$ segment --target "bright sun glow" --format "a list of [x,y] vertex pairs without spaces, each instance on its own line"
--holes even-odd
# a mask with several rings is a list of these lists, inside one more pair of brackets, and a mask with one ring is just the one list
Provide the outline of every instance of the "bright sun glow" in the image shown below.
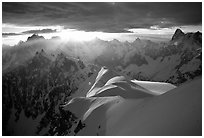
[[112,33],[96,32],[90,32],[80,31],[72,29],[65,29],[67,30],[63,30],[57,33],[56,35],[60,37],[63,41],[90,41],[96,38],[97,38],[108,41],[115,39],[119,39],[117,40],[123,41],[128,40],[127,37],[133,33]]
[[97,37],[104,37],[103,34],[104,33],[98,32],[87,32],[83,31],[71,30],[64,30],[60,32],[58,33],[60,34],[58,34],[63,41],[88,41],[92,40]]
[[152,40],[159,41],[162,39],[169,40],[177,28],[181,28],[184,32],[191,32],[198,31],[198,30],[202,32],[202,26],[198,25],[199,26],[183,26],[168,28],[158,28],[158,26],[151,26],[150,29],[146,29],[138,28],[126,29],[131,32],[129,33],[115,33],[95,32],[91,32],[81,31],[74,29],[66,29],[65,30],[63,26],[19,26],[8,24],[2,24],[2,32],[5,33],[15,33],[19,35],[14,35],[4,36],[2,39],[3,44],[10,45],[12,46],[17,44],[20,40],[25,41],[26,41],[28,37],[32,35],[33,34],[27,34],[23,33],[24,31],[33,30],[38,30],[49,29],[56,30],[56,32],[46,33],[38,33],[38,35],[42,36],[46,39],[50,39],[55,36],[59,36],[63,42],[74,41],[82,42],[86,41],[90,41],[96,38],[98,38],[106,41],[110,41],[114,39],[118,39],[120,41],[127,41],[131,42],[135,40],[138,37],[144,39],[148,39]]

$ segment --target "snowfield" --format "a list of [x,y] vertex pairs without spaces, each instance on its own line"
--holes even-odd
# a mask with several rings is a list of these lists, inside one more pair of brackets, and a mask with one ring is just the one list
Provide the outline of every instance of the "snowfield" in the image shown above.
[[114,135],[112,136],[121,135],[161,135],[165,136],[184,135],[202,135],[202,84],[201,78],[185,84],[177,88],[177,87],[171,84],[167,83],[129,80],[103,67],[96,78],[95,82],[85,97],[76,97],[69,102],[68,104],[64,105],[64,109],[72,112],[81,120],[84,126],[76,135]]
[[202,135],[202,92],[201,88],[202,86],[201,79],[198,79],[189,84],[185,84],[179,88],[170,91],[162,95],[151,98],[145,99],[139,102],[139,105],[137,100],[126,100],[114,107],[109,108],[107,112],[108,119],[106,129],[107,130],[106,135],[162,135],[166,136],[183,135]]

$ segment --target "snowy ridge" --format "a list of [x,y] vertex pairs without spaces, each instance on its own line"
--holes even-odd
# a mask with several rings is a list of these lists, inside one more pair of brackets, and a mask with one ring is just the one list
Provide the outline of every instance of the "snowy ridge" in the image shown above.
[[89,97],[94,95],[100,90],[102,86],[104,86],[107,81],[111,78],[116,76],[118,75],[114,72],[109,70],[105,67],[102,67],[98,74],[98,76],[96,78],[95,82],[91,88],[88,92],[86,96]]
[[107,41],[101,40],[97,38],[89,42],[61,42],[57,39],[39,39],[21,43],[11,48],[7,48],[4,46],[2,50],[2,58],[3,72],[7,72],[12,70],[18,66],[25,64],[26,61],[32,58],[35,54],[35,52],[44,49],[48,55],[57,55],[63,53],[64,55],[78,59],[82,59],[84,63],[85,62],[93,64],[100,66],[105,66],[114,70],[120,71],[123,76],[125,75],[133,79],[141,80],[169,82],[178,86],[179,85],[196,77],[201,75],[201,66],[202,62],[201,58],[202,50],[202,32],[197,32],[183,33],[181,29],[177,29],[169,42],[154,42],[149,40],[145,40],[137,38],[132,42],[121,42],[117,40]]
[[[110,70],[106,68],[102,67],[102,68],[99,72],[94,84],[93,85],[92,87],[88,92],[86,96],[86,97],[90,97],[94,96],[95,97],[114,96],[120,96],[124,98],[137,98],[155,95],[160,95],[158,94],[164,93],[174,88],[176,88],[175,86],[167,83],[155,82],[147,82],[147,81],[143,83],[142,81],[132,81],[128,79],[127,79],[123,76],[117,75],[117,73]],[[160,88],[161,86],[162,88],[162,89]]]
[[[63,109],[70,111],[82,122],[83,126],[74,135],[147,135],[201,135],[201,122],[202,116],[201,111],[201,88],[202,90],[201,79],[197,79],[191,82],[178,87],[168,83],[129,80],[124,77],[111,72],[109,69],[103,67],[99,72],[94,84],[85,97],[75,97],[70,102],[63,106]],[[111,75],[115,77],[110,78]]]
[[169,83],[157,82],[143,81],[133,80],[131,81],[142,87],[146,88],[146,89],[151,91],[159,95],[169,91],[174,88],[175,88],[177,87]]
[[[2,89],[3,135],[201,135],[201,92],[202,88],[201,84],[202,68],[202,33],[198,32],[194,33],[184,33],[180,30],[177,30],[171,41],[160,43],[147,40],[137,39],[133,42],[121,42],[117,40],[110,41],[106,41],[98,39],[88,42],[62,42],[57,39],[40,39],[23,42],[11,48],[3,47],[2,52]],[[27,131],[28,128],[33,131]]]

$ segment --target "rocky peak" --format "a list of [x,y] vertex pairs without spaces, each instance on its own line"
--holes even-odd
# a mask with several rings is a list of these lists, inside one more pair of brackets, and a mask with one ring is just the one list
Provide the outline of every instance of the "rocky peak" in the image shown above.
[[42,48],[40,51],[36,51],[35,56],[36,58],[47,57],[47,56],[44,50]]
[[133,42],[134,43],[136,43],[137,44],[142,42],[140,38],[137,37]]
[[33,34],[33,35],[27,38],[27,41],[37,40],[40,39],[44,39],[44,37],[42,36],[36,35],[38,34]]
[[57,54],[57,58],[58,60],[63,59],[67,58],[66,57],[62,52],[59,54]]
[[172,40],[174,40],[182,37],[186,34],[180,29],[177,29],[174,34],[172,38]]
[[195,41],[199,43],[200,44],[202,44],[202,33],[198,31],[195,33],[194,33],[193,37]]
[[140,38],[138,38],[134,41],[141,41]]
[[117,39],[114,39],[110,41],[111,43],[116,44],[117,44],[121,42]]

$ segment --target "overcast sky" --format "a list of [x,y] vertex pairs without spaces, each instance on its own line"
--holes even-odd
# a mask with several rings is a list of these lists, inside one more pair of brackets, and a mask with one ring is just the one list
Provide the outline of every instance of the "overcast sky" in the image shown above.
[[18,35],[19,32],[23,34],[36,33],[49,33],[57,31],[57,27],[61,27],[64,29],[73,29],[81,31],[92,32],[117,33],[123,33],[138,32],[138,30],[156,30],[169,29],[179,27],[186,27],[188,31],[193,31],[199,29],[201,32],[202,16],[202,3],[183,3],[185,2],[179,3],[158,3],[160,2],[152,3],[140,3],[136,2],[132,3],[112,3],[108,2],[100,3],[70,3],[72,2],[64,3],[58,2],[52,3],[36,3],[38,2],[30,3],[9,3],[3,2],[2,5],[3,30],[4,36],[13,35]]

